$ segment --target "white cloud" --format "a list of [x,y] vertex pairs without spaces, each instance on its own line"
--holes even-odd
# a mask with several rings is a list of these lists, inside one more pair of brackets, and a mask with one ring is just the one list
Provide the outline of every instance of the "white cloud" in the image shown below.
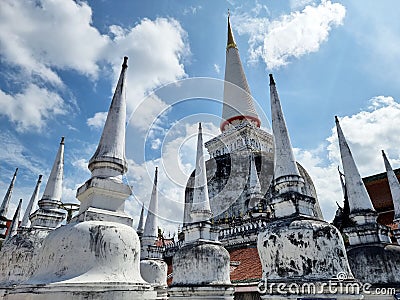
[[[400,137],[398,134],[398,129],[400,125],[400,104],[391,97],[378,96],[371,99],[368,109],[353,115],[340,118],[340,123],[346,138],[349,144],[360,172],[362,176],[367,176],[379,172],[383,172],[383,161],[381,155],[381,150],[384,149],[393,162],[399,162],[400,156],[398,149],[400,142]],[[338,149],[336,132],[327,140],[331,143],[328,149],[331,160],[338,160],[339,155]]]
[[[130,201],[127,205],[127,209],[137,222],[140,212],[142,202],[144,202],[146,207],[149,205],[151,190],[155,167],[159,166],[159,178],[158,182],[159,188],[160,216],[162,220],[162,226],[171,232],[177,227],[177,223],[181,223],[183,217],[184,195],[186,183],[190,175],[194,168],[195,161],[198,124],[196,123],[183,121],[176,124],[166,133],[166,137],[162,142],[162,153],[161,157],[153,160],[148,160],[143,163],[139,164],[130,159],[127,177],[129,184],[133,187],[134,198],[139,201],[139,205],[134,201]],[[211,123],[202,123],[204,140],[208,139],[215,136],[219,133],[219,127]]]
[[290,6],[292,10],[297,10],[303,8],[307,5],[313,3],[314,0],[290,0]]
[[[370,104],[368,108],[353,115],[340,118],[340,123],[361,175],[363,177],[379,173],[385,172],[381,151],[383,149],[387,153],[393,168],[400,168],[400,155],[398,149],[400,142],[400,137],[398,134],[398,129],[400,125],[400,104],[391,97],[379,96],[370,99]],[[341,165],[337,139],[336,127],[333,127],[331,136],[327,139],[327,143],[314,150],[304,150],[296,149],[296,159],[306,168],[314,182],[324,215],[329,221],[333,218],[336,208],[335,202],[341,203],[343,198],[337,170],[337,166]],[[321,159],[324,155],[328,157],[325,161]]]
[[188,7],[183,10],[183,15],[187,15],[189,14],[196,15],[198,11],[202,9],[202,6],[200,5],[196,6],[192,6]]
[[[92,25],[92,8],[84,1],[60,1],[42,0],[38,1],[6,0],[2,5],[0,12],[0,57],[3,63],[13,68],[13,73],[18,73],[22,89],[32,89],[32,86],[42,86],[50,84],[55,88],[66,90],[59,72],[61,70],[72,70],[96,80],[100,64],[111,65],[113,69],[114,79],[118,77],[123,56],[130,56],[127,91],[128,110],[133,111],[148,92],[159,86],[186,76],[182,62],[183,58],[190,53],[186,40],[186,33],[175,19],[169,18],[158,18],[154,20],[144,19],[138,24],[129,28],[125,28],[115,25],[111,25],[108,34],[100,34],[96,27]],[[46,111],[50,114],[40,116],[38,125],[33,126],[42,129],[45,124],[46,117],[56,114],[55,104]],[[32,117],[22,114],[17,121],[21,130],[32,124]],[[88,120],[89,126],[99,127],[103,115],[99,114]],[[162,106],[161,100],[147,105],[151,117],[152,105]],[[136,126],[146,126],[148,122],[140,123],[136,122]],[[16,108],[7,115],[14,117]],[[14,90],[18,95],[24,92]],[[2,97],[11,93],[6,91]],[[142,117],[148,121],[147,114]],[[56,101],[62,99],[57,95]]]
[[220,74],[220,66],[217,64],[212,65],[214,66],[214,69],[217,74]]
[[163,115],[163,113],[167,110],[169,106],[162,100],[153,93],[142,100],[140,104],[135,107],[134,112],[129,120],[128,120],[130,125],[137,129],[142,133],[146,133],[155,121],[157,124],[157,119]]
[[159,149],[161,145],[161,140],[158,138],[154,139],[151,143],[151,148],[154,150]]
[[328,39],[329,33],[332,27],[341,25],[345,16],[346,10],[343,5],[329,1],[323,1],[317,6],[308,5],[301,11],[295,11],[287,15],[283,15],[277,20],[270,21],[266,18],[254,17],[247,14],[243,14],[236,17],[240,20],[233,23],[240,34],[249,34],[250,58],[251,63],[257,61],[261,58],[270,70],[282,66],[287,65],[292,58],[298,58],[306,54],[318,51],[321,44]]
[[98,112],[92,117],[87,119],[87,125],[94,128],[98,129],[102,129],[105,123],[108,113],[109,112]]
[[141,110],[140,117],[130,124],[145,132],[151,123],[155,120],[158,114],[168,106],[155,95],[151,95],[145,98],[148,93],[156,88],[169,82],[173,82],[186,76],[182,59],[190,53],[189,47],[186,42],[186,33],[175,19],[158,18],[155,20],[143,19],[139,24],[132,28],[124,29],[115,25],[110,27],[110,31],[114,36],[107,53],[114,55],[106,57],[113,65],[115,81],[116,81],[120,71],[121,61],[121,57],[127,55],[129,58],[127,93],[128,111],[131,112],[138,108]]
[[0,106],[2,107],[2,111],[0,111],[0,115],[7,116],[11,121],[17,125],[17,131],[42,131],[47,121],[58,115],[64,115],[67,111],[67,107],[62,99],[59,95],[44,88],[41,88],[31,83],[23,92],[13,95],[7,94],[0,89]]
[[82,1],[57,1],[45,0],[37,1],[7,0],[2,2],[2,8],[0,12],[0,53],[7,63],[21,67],[24,71],[33,76],[38,76],[42,79],[57,84],[63,83],[55,70],[62,69],[73,69],[82,74],[96,77],[98,70],[97,62],[105,45],[109,42],[109,37],[100,34],[96,28],[92,26],[92,11],[88,4]]

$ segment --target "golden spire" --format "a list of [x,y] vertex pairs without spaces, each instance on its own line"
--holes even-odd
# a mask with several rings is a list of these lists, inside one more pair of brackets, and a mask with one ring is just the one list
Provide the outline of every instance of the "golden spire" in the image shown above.
[[228,8],[228,32],[227,49],[234,48],[238,49],[235,43],[231,27],[230,22],[230,12]]

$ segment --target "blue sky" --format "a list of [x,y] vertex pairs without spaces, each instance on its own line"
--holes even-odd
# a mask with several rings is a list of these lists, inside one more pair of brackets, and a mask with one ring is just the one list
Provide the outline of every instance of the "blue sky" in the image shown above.
[[[184,184],[194,165],[196,123],[203,120],[206,140],[218,134],[225,60],[227,9],[231,11],[232,26],[250,87],[260,114],[265,115],[263,125],[268,128],[269,102],[268,72],[274,74],[296,156],[313,178],[326,220],[332,219],[337,202],[341,202],[340,184],[336,171],[339,162],[336,139],[333,133],[334,114],[340,118],[362,176],[384,171],[379,149],[385,149],[394,168],[399,167],[400,79],[398,68],[400,64],[400,24],[397,13],[400,5],[397,1],[311,1],[307,0],[267,1],[97,1],[43,0],[39,1],[5,0],[0,5],[0,189],[4,195],[15,168],[20,167],[12,201],[15,208],[19,198],[23,198],[25,207],[40,173],[47,179],[61,136],[65,136],[65,176],[63,201],[74,202],[76,188],[91,176],[85,167],[96,146],[124,54],[129,56],[127,99],[130,119],[127,131],[127,157],[131,166],[127,178],[136,196],[127,203],[127,210],[137,220],[141,200],[148,204],[154,167],[160,165],[161,218],[180,222]],[[163,225],[171,232],[176,224],[164,221]],[[207,101],[200,98],[208,96],[215,100]],[[212,78],[200,80],[195,77]]]

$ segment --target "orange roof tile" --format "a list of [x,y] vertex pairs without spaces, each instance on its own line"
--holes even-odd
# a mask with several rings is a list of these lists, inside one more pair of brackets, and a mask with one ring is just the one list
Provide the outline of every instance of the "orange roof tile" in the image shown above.
[[261,262],[259,257],[258,252],[256,247],[247,248],[230,250],[231,268],[231,272],[230,276],[233,283],[243,281],[258,280],[262,278],[262,269]]

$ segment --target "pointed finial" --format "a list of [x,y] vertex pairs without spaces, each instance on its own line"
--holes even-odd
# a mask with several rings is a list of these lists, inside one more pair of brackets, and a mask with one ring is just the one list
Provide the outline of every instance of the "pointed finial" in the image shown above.
[[141,236],[143,234],[144,226],[144,204],[143,202],[141,211],[138,225],[137,230],[138,235]]
[[231,27],[230,20],[230,12],[228,9],[228,35],[227,46],[227,50],[231,48],[235,48],[237,49],[236,43],[235,43]]
[[261,186],[257,172],[254,155],[255,154],[251,153],[250,158],[249,180],[249,187],[250,195],[249,208],[253,208],[260,200],[263,196],[261,190]]
[[21,222],[21,227],[25,227],[25,228],[29,227],[29,218],[32,212],[34,205],[38,202],[39,198],[39,192],[40,186],[42,179],[42,175],[39,175],[35,188],[27,207],[24,214],[23,218]]
[[64,166],[64,137],[62,137],[58,151],[55,158],[51,172],[48,178],[47,182],[41,201],[39,201],[39,207],[42,202],[48,209],[51,205],[53,209],[58,209],[58,205],[60,204],[62,195],[63,176]]
[[[375,213],[375,211],[370,198],[357,167],[348,144],[346,140],[337,117],[335,115],[336,126],[339,146],[342,163],[343,168],[345,176],[345,183],[350,209],[350,213],[356,215],[356,214]],[[361,222],[361,218],[359,221]]]
[[20,198],[19,203],[15,212],[8,232],[5,238],[5,240],[6,240],[17,234],[19,225],[19,220],[22,203],[22,198],[21,200]]
[[275,85],[275,82],[272,74],[269,74],[270,81],[270,85]]
[[339,123],[339,120],[337,116],[335,116],[335,123]]
[[4,218],[5,220],[7,217],[7,216],[9,205],[15,182],[18,171],[18,169],[17,167],[14,173],[14,174],[7,191],[5,195],[2,203],[0,209],[0,217]]
[[156,240],[157,235],[158,219],[158,190],[157,186],[158,182],[158,167],[155,168],[154,182],[151,197],[147,216],[145,224],[143,233],[143,237],[147,238],[151,241],[155,242]]
[[193,197],[193,201],[191,211],[191,215],[193,222],[197,222],[206,221],[210,219],[212,215],[210,207],[207,182],[207,175],[203,152],[203,140],[202,136],[201,123],[199,123],[199,127],[197,144],[196,163],[195,175]]
[[127,63],[127,57],[124,57],[124,60],[117,85],[111,103],[103,129],[103,131],[96,151],[89,161],[88,167],[91,172],[93,177],[109,177],[122,178],[122,175],[126,173],[127,169],[127,164],[125,156],[126,107],[125,90],[125,86]]
[[124,60],[122,65],[123,69],[125,69],[129,66],[127,65],[128,57],[127,56],[124,56]]
[[304,184],[304,180],[301,176],[297,166],[292,147],[289,134],[278,94],[272,75],[270,73],[270,95],[271,109],[272,129],[274,137],[274,149],[275,147],[274,156],[275,160],[274,169],[274,180],[275,189],[281,193],[285,193],[289,191],[294,191],[299,192]]
[[394,222],[398,224],[400,223],[400,184],[395,173],[394,172],[386,155],[384,151],[385,150],[382,150],[382,154],[386,171],[391,194],[394,208]]

